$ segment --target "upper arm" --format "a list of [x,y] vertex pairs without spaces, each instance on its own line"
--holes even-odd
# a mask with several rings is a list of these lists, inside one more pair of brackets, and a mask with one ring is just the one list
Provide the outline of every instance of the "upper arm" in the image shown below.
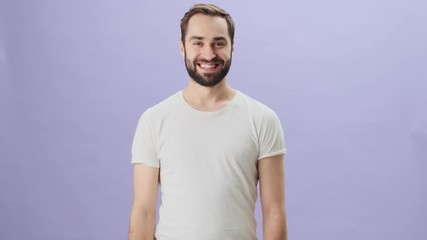
[[263,212],[270,211],[280,211],[284,210],[285,199],[284,198],[284,154],[274,156],[265,158],[258,161],[259,184],[260,190],[260,196]]
[[159,174],[159,168],[153,167],[148,166],[144,164],[134,164],[133,177],[133,207],[142,210],[155,211],[156,207],[158,190]]

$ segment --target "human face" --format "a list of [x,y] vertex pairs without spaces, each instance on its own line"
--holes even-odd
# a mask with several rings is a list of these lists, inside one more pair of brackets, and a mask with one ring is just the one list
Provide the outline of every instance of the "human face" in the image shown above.
[[228,34],[228,27],[225,19],[215,16],[209,16],[201,14],[195,14],[189,21],[185,38],[185,44],[181,42],[181,54],[184,55],[186,68],[192,80],[201,85],[207,87],[213,87],[222,81],[226,76],[231,66],[232,52],[233,49],[230,38]]

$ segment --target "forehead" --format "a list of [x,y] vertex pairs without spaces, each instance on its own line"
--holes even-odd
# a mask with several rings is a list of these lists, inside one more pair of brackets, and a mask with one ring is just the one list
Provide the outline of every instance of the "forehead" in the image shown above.
[[227,21],[223,18],[218,16],[211,16],[200,14],[196,14],[191,17],[188,23],[187,27],[186,40],[193,36],[197,36],[207,38],[224,37],[229,40]]

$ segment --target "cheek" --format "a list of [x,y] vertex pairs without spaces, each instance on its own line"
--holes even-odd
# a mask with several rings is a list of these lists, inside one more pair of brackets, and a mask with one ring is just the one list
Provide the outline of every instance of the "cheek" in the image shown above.
[[223,50],[219,52],[218,51],[218,56],[219,56],[224,59],[229,59],[232,53],[230,49],[225,49]]
[[196,55],[193,51],[188,51],[187,49],[186,54],[186,58],[192,61],[197,57],[197,53]]
[[228,54],[219,54],[216,56],[224,61],[228,61],[230,59],[230,55]]

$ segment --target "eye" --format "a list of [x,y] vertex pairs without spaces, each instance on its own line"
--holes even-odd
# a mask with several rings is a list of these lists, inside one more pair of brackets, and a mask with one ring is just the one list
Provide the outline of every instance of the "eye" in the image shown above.
[[224,47],[226,44],[223,42],[217,42],[213,44],[215,45],[213,46],[218,47]]
[[201,46],[204,44],[202,42],[196,41],[198,42],[194,42],[193,45],[196,46]]

